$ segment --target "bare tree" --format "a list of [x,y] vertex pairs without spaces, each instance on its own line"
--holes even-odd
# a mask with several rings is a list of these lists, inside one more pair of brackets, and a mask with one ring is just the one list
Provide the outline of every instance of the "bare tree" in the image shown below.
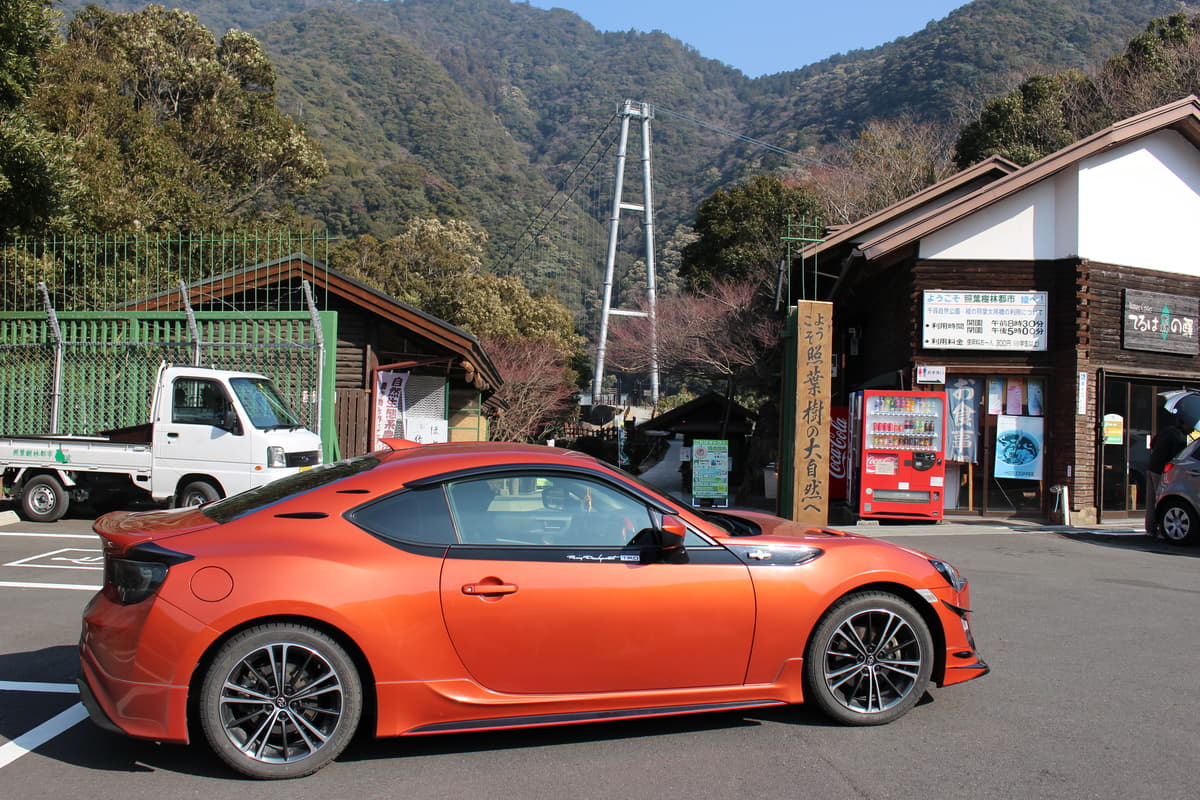
[[810,188],[823,200],[827,219],[840,224],[850,223],[899,201],[952,174],[953,166],[950,156],[953,143],[953,131],[946,125],[920,121],[906,116],[895,119],[870,121],[855,139],[843,142],[832,151],[826,164],[812,170]]
[[536,339],[508,337],[485,337],[480,341],[505,382],[495,395],[503,406],[491,426],[492,440],[525,442],[548,438],[560,424],[571,406],[571,401],[576,390],[564,357],[553,342]]
[[[716,282],[696,292],[681,292],[661,297],[657,305],[657,358],[660,371],[682,377],[692,376],[731,382],[754,374],[768,353],[778,344],[782,322],[770,315],[760,292],[761,282],[752,279],[740,282]],[[644,372],[650,369],[651,322],[645,318],[622,318],[610,331],[608,356],[614,368],[629,372]]]

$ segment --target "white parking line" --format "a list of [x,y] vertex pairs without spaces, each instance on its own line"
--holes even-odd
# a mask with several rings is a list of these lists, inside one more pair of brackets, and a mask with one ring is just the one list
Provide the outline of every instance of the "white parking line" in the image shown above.
[[82,585],[50,583],[28,582],[0,581],[0,588],[30,588],[53,589],[75,590],[86,591],[96,591],[103,587],[99,585]]
[[48,533],[4,531],[0,531],[0,537],[20,537],[53,538],[80,539],[96,540],[98,537],[93,534]]
[[[61,549],[26,557],[2,565],[6,567],[18,567],[68,569],[85,569],[98,570],[103,569],[103,556],[101,550],[78,548],[59,548]],[[66,563],[46,564],[32,563],[43,559],[45,560]],[[67,557],[66,553],[83,553],[87,555],[76,557]]]
[[82,703],[77,703],[44,723],[8,742],[0,747],[0,769],[41,745],[87,718],[88,714]]
[[0,691],[16,691],[78,694],[78,685],[71,683],[20,682],[16,681],[0,681]]

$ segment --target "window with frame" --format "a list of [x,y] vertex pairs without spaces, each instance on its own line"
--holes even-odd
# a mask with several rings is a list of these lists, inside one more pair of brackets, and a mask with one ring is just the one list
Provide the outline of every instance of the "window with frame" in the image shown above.
[[173,382],[172,423],[198,424],[222,427],[226,424],[226,416],[231,407],[229,398],[221,384],[215,381],[205,379],[181,378]]
[[505,546],[549,546],[619,548],[626,546],[638,532],[654,524],[650,509],[644,502],[605,483],[580,476],[557,473],[526,473],[517,475],[491,476],[453,481],[445,485],[451,511],[460,542],[470,545]]
[[440,486],[401,491],[385,497],[357,509],[349,515],[353,523],[382,538],[406,543],[444,545],[455,544],[458,540],[448,511],[445,496]]

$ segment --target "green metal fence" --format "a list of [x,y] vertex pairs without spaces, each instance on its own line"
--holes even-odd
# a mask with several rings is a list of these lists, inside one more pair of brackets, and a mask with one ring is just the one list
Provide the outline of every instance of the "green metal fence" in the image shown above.
[[[45,238],[20,237],[0,243],[0,311],[34,311],[44,307],[37,286],[43,282],[50,292],[50,301],[58,311],[93,311],[118,309],[135,300],[177,290],[181,281],[187,284],[299,253],[308,256],[316,263],[327,264],[329,249],[336,239],[319,233],[283,230],[259,233],[242,231],[206,233],[80,235]],[[264,296],[261,300],[276,310],[304,310],[293,298]]]
[[117,315],[98,313],[68,312],[57,315],[57,332],[50,316],[44,313],[0,312],[0,432],[9,435],[32,434],[94,434],[104,430],[148,422],[155,376],[160,364],[198,365],[262,373],[272,378],[288,402],[312,431],[322,429],[320,412],[322,352],[317,332],[308,314],[284,312],[259,313],[253,318],[226,312],[196,312],[197,340],[185,315],[161,311]]
[[308,427],[326,439],[326,458],[337,453],[332,421],[333,395],[328,352],[322,353],[321,339],[334,339],[333,313],[319,308],[316,320],[304,296],[284,287],[256,286],[252,307],[193,312],[191,322],[186,312],[128,312],[120,310],[147,298],[178,291],[180,287],[299,254],[307,255],[314,265],[325,265],[333,239],[317,232],[239,232],[15,238],[0,243],[0,433],[7,435],[59,433],[87,434],[148,421],[155,373],[162,362],[259,372],[271,378]]

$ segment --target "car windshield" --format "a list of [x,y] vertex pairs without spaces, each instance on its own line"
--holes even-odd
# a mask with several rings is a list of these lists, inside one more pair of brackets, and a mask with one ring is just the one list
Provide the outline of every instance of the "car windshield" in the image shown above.
[[736,536],[757,536],[762,534],[762,528],[752,521],[726,513],[720,513],[701,509],[695,508],[691,511],[707,521],[720,527],[731,535]]
[[264,378],[231,378],[230,383],[234,392],[250,419],[253,426],[260,429],[291,427],[300,428],[303,424],[295,413],[288,406],[272,383]]
[[370,470],[381,463],[377,458],[367,455],[321,465],[223,499],[204,505],[200,510],[208,517],[219,523],[225,523],[251,512],[288,498]]

